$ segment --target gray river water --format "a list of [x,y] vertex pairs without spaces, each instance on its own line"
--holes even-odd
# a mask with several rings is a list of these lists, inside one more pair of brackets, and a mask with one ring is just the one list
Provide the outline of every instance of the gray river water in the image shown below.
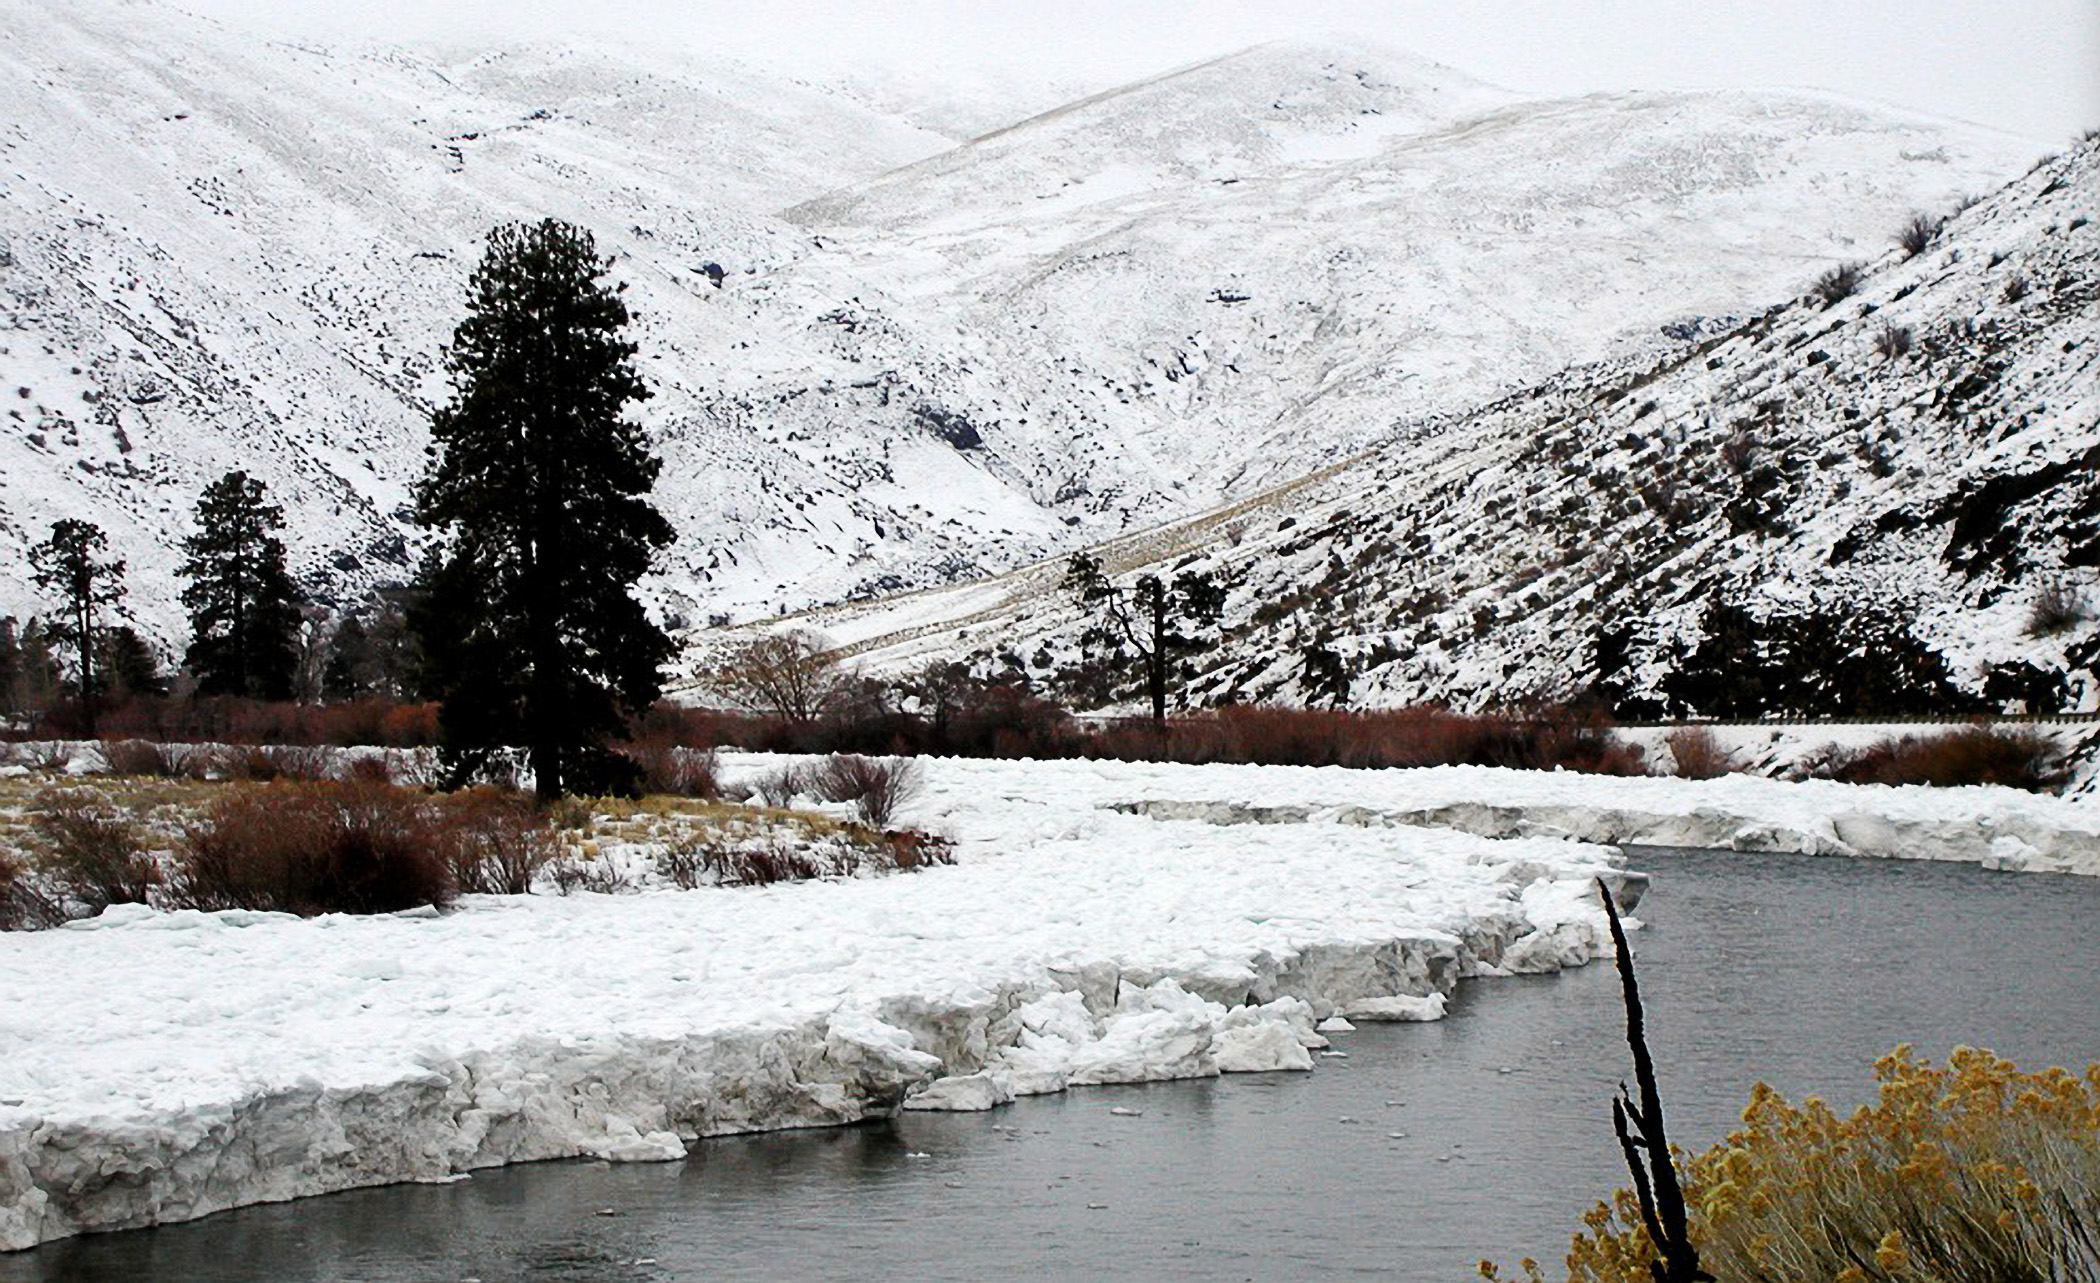
[[[1466,1280],[1480,1256],[1557,1262],[1582,1211],[1624,1179],[1609,1127],[1609,1094],[1627,1070],[1614,975],[1598,965],[1564,975],[1465,984],[1445,1021],[1344,1033],[1315,1072],[1074,1091],[975,1116],[912,1114],[876,1126],[702,1141],[683,1165],[560,1163],[490,1171],[451,1185],[390,1187],[236,1211],[196,1223],[79,1239],[0,1259],[0,1283],[209,1280],[227,1283],[758,1280]],[[1755,1079],[1848,1106],[1869,1098],[1872,1060],[1901,1040],[1938,1059],[1960,1042],[1990,1047],[2027,1065],[2100,1061],[2100,879],[1986,873],[1966,866],[1648,850],[1630,862],[1656,875],[1635,942],[1674,1140],[1701,1148],[1729,1130]]]

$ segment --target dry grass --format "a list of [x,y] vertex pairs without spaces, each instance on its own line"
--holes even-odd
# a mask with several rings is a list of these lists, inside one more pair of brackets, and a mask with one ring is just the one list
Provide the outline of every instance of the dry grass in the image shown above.
[[[1706,1267],[1730,1283],[1942,1283],[2100,1283],[2100,1065],[2078,1075],[2059,1068],[2026,1074],[1988,1051],[1957,1048],[1946,1067],[1935,1067],[1901,1048],[1878,1063],[1879,1099],[1843,1119],[1814,1097],[1795,1107],[1762,1083],[1754,1092],[1740,1131],[1683,1166],[1692,1233]],[[1587,1215],[1567,1258],[1572,1283],[1649,1283],[1652,1254],[1633,1193],[1622,1191]]]

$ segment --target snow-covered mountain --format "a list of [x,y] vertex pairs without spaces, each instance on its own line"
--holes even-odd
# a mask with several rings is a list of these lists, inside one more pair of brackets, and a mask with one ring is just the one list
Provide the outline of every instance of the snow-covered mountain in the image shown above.
[[[1884,606],[1907,618],[1970,692],[1987,690],[1993,668],[2024,665],[2066,676],[2065,706],[2093,708],[2100,639],[2100,319],[2100,133],[1951,218],[1918,253],[1880,248],[1849,292],[1811,290],[1727,328],[1651,352],[1576,366],[1469,412],[1414,418],[1397,437],[1343,464],[1200,517],[1110,543],[1099,551],[1113,573],[1207,572],[1231,587],[1222,647],[1194,662],[1192,701],[1309,697],[1307,650],[1319,644],[1347,666],[1352,703],[1390,706],[1438,698],[1462,706],[1583,691],[1599,678],[1599,627],[1623,627],[1626,693],[1653,694],[1678,640],[1697,641],[1704,605],[1718,594],[1761,616],[1806,606]],[[974,652],[1046,678],[1075,659],[1080,621],[1051,562],[983,583],[817,614],[809,622],[881,669]]]
[[172,571],[197,490],[227,467],[256,472],[290,512],[295,567],[322,597],[345,601],[406,571],[414,550],[404,502],[422,463],[426,408],[445,394],[436,361],[489,225],[550,214],[587,225],[619,260],[656,397],[640,410],[667,462],[658,497],[680,534],[649,590],[668,612],[745,617],[990,573],[1247,496],[1574,362],[1655,350],[1789,292],[1837,258],[1871,256],[1903,217],[2016,174],[2036,148],[2021,139],[1808,94],[1641,94],[1530,102],[1414,59],[1350,49],[1269,45],[1081,100],[966,141],[926,126],[993,119],[989,101],[803,83],[678,51],[562,46],[447,53],[265,41],[144,0],[17,0],[0,25],[0,614],[37,609],[18,552],[62,515],[92,516],[131,564],[134,616],[164,641],[181,635]]

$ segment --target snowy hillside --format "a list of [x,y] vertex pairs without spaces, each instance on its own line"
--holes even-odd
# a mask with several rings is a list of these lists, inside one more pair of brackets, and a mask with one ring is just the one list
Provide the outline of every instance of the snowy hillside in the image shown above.
[[1305,46],[1266,46],[1065,106],[966,143],[911,122],[989,120],[989,99],[802,84],[691,53],[562,47],[451,54],[266,42],[149,2],[24,0],[0,19],[0,614],[37,610],[19,552],[61,515],[97,519],[131,566],[135,620],[166,643],[181,635],[172,571],[198,489],[227,467],[248,467],[291,512],[294,567],[325,600],[346,601],[405,572],[415,550],[404,504],[422,461],[427,405],[445,393],[435,362],[490,224],[551,214],[587,225],[620,261],[655,397],[641,412],[667,462],[659,498],[680,534],[649,591],[667,612],[746,617],[1003,570],[1077,545],[1210,508],[1577,361],[1656,346],[1794,288],[1835,259],[1870,254],[1898,219],[2017,173],[2033,145],[1984,131],[1801,94],[1646,94],[1531,103],[1408,58]]
[[[2094,707],[2100,593],[2100,225],[2100,138],[2091,139],[1956,215],[1915,256],[1883,241],[1849,295],[1831,301],[1812,291],[1724,331],[1644,356],[1578,366],[1468,414],[1416,418],[1398,439],[1331,470],[1197,519],[1106,546],[1111,571],[1205,570],[1231,586],[1225,644],[1190,678],[1198,703],[1232,697],[1313,700],[1306,654],[1317,645],[1342,659],[1354,704],[1389,705],[1441,698],[1461,706],[1580,692],[1599,678],[1599,626],[1623,625],[1625,691],[1652,697],[1677,640],[1697,641],[1705,604],[1721,596],[1760,616],[1807,607],[1883,606],[1906,617],[1969,691],[1984,691],[1993,667],[2026,664],[2068,677],[2064,706]],[[1080,620],[1056,590],[1054,563],[989,583],[815,616],[813,623],[878,667],[903,667],[936,654],[1000,654],[1041,678],[1073,660]]]

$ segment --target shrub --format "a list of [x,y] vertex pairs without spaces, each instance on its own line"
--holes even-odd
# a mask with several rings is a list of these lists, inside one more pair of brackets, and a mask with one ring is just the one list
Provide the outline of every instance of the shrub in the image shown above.
[[51,787],[39,792],[30,808],[37,868],[89,916],[113,904],[146,903],[161,878],[157,864],[147,855],[138,830],[103,793],[88,787]]
[[1811,293],[1820,300],[1826,309],[1833,306],[1851,296],[1857,289],[1863,277],[1863,265],[1858,263],[1848,263],[1833,267],[1817,278],[1811,287]]
[[27,863],[9,850],[0,847],[0,931],[34,929],[57,925],[66,919],[63,907],[52,900],[37,883]]
[[1701,725],[1674,729],[1664,740],[1671,754],[1674,776],[1689,779],[1713,779],[1741,769],[1733,754],[1723,747],[1710,729]]
[[2031,636],[2047,636],[2065,632],[2092,617],[2090,605],[2082,593],[2062,583],[2052,583],[2044,586],[2037,596],[2029,617],[2027,629]]
[[380,752],[350,758],[344,771],[344,779],[366,784],[390,784],[396,782],[394,767],[385,754]]
[[1913,215],[1899,230],[1895,239],[1898,246],[1910,257],[1916,257],[1930,247],[1944,225],[1943,221],[1919,213]]
[[251,747],[229,753],[221,758],[226,778],[259,782],[266,782],[279,779],[313,782],[329,778],[332,755],[328,749],[316,746],[289,744]]
[[832,756],[816,768],[814,782],[819,795],[832,802],[853,802],[861,822],[876,829],[887,829],[897,807],[917,796],[921,786],[920,768],[915,761],[902,758],[875,759],[848,754]]
[[1891,324],[1884,324],[1877,333],[1874,342],[1874,351],[1884,359],[1893,361],[1908,354],[1913,345],[1914,333],[1911,327]]
[[116,775],[171,777],[179,774],[179,754],[169,746],[141,738],[103,743],[103,752],[110,771]]
[[2047,737],[2031,727],[2003,728],[1972,725],[1937,736],[1887,738],[1856,752],[1834,754],[1825,773],[1845,782],[1947,786],[1994,784],[2040,792],[2058,789],[2068,776],[2063,757]]
[[432,801],[414,790],[362,782],[239,785],[227,789],[186,836],[174,859],[173,900],[184,906],[207,910],[242,908],[312,915],[331,912],[380,913],[448,903],[455,892],[445,856],[443,824]]
[[759,773],[747,782],[752,796],[765,805],[777,808],[789,807],[797,797],[815,794],[817,790],[813,770],[809,765],[801,763],[786,763],[772,770]]
[[576,855],[562,855],[545,865],[545,872],[559,894],[566,896],[581,891],[602,894],[618,894],[632,889],[631,881],[623,869],[611,861],[596,856]]
[[[1843,1119],[1814,1097],[1795,1107],[1764,1083],[1754,1088],[1741,1130],[1684,1165],[1684,1189],[1702,1265],[1730,1283],[1896,1280],[2100,1280],[2100,1065],[2078,1076],[2059,1068],[2026,1074],[1987,1051],[1957,1047],[1944,1069],[1915,1059],[1906,1046],[1877,1062],[1878,1099]],[[1652,1254],[1635,1193],[1624,1191],[1586,1215],[1566,1260],[1574,1283],[1650,1283]]]
[[440,800],[438,838],[454,887],[465,894],[528,894],[538,873],[561,854],[560,838],[542,813],[521,795],[483,786],[454,794]]
[[652,736],[629,745],[625,751],[640,771],[643,792],[712,800],[721,797],[717,756],[712,748],[696,749],[683,746],[671,739]]
[[851,872],[850,868],[840,870],[828,869],[815,854],[774,835],[763,844],[752,846],[715,845],[707,849],[705,854],[707,869],[719,883],[726,885],[766,885],[787,881],[806,881],[822,877],[828,872]]
[[682,889],[691,890],[709,882],[708,874],[721,858],[722,845],[719,840],[705,833],[688,830],[660,846],[653,854],[652,860],[658,874]]

